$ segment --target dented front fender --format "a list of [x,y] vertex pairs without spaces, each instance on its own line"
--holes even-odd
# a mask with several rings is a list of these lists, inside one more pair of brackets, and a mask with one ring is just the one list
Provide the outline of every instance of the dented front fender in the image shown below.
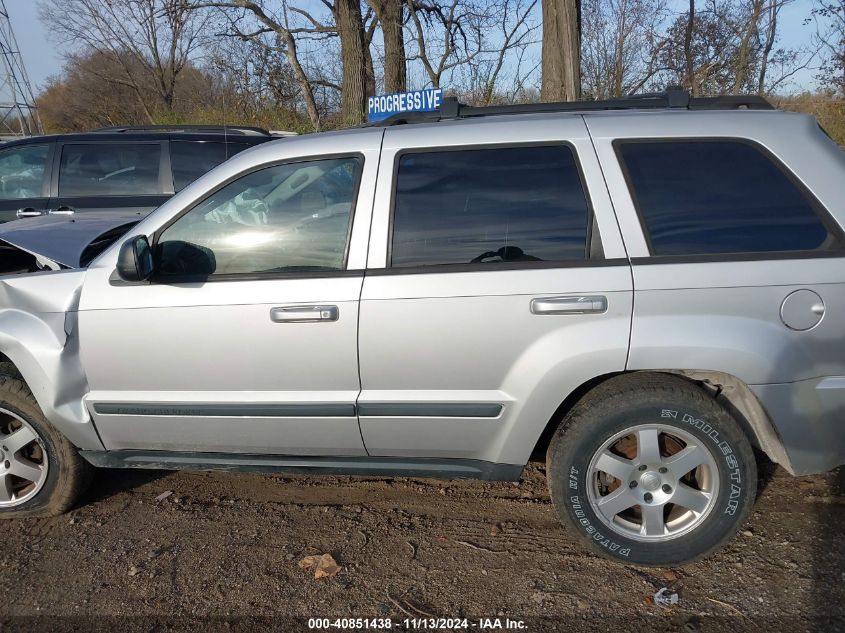
[[83,398],[89,388],[80,360],[77,321],[77,311],[85,270],[67,270],[0,277],[0,351],[13,362],[24,378],[47,419],[75,445],[82,449],[104,450],[89,415],[83,404]]

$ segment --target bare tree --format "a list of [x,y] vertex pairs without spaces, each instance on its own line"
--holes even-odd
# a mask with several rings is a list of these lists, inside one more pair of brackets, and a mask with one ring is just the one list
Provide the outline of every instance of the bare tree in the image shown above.
[[98,65],[90,72],[100,72],[99,78],[110,84],[128,87],[143,109],[147,118],[152,122],[157,111],[173,112],[177,80],[199,47],[205,24],[203,19],[192,13],[184,0],[111,0],[104,2],[97,0],[43,0],[39,5],[39,18],[77,52],[95,53],[110,63]]
[[540,0],[495,0],[486,5],[474,18],[481,36],[479,53],[452,73],[450,84],[453,90],[466,102],[478,105],[489,105],[495,103],[509,103],[523,93],[525,85],[529,78],[539,67],[530,52],[532,47],[540,42],[540,26],[536,9]]
[[[124,67],[135,68],[137,77],[143,78],[145,71],[129,54],[119,63],[109,56],[96,52],[88,52],[67,56],[60,76],[50,78],[46,87],[37,98],[40,115],[47,129],[57,132],[81,131],[106,126],[150,123],[150,119],[142,104],[136,99],[133,86],[120,83],[107,83],[100,78],[122,73]],[[194,118],[197,113],[206,109],[213,97],[213,80],[208,72],[189,63],[179,76],[174,95],[174,109],[167,117],[172,120],[184,120]],[[152,91],[153,87],[151,80],[145,79],[140,84],[142,89]]]
[[384,91],[388,93],[402,92],[407,89],[407,79],[406,56],[404,37],[404,17],[405,9],[403,0],[368,0],[368,4],[374,11],[383,36],[384,50]]
[[543,23],[541,100],[547,101],[574,100],[580,98],[581,88],[580,65],[580,0],[542,0]]
[[738,42],[735,66],[736,70],[733,85],[731,91],[733,95],[743,92],[749,81],[749,76],[753,69],[752,61],[760,49],[760,21],[767,0],[749,0],[744,12],[736,21],[738,29]]
[[[329,16],[315,15],[300,6],[294,6],[282,0],[278,11],[274,13],[265,8],[264,3],[251,0],[206,1],[200,0],[190,5],[193,10],[214,8],[221,9],[229,17],[231,34],[263,44],[262,36],[271,32],[278,36],[279,45],[270,48],[284,54],[293,71],[300,88],[307,112],[315,130],[321,129],[321,121],[315,94],[315,87],[321,84],[340,91],[341,98],[341,118],[345,124],[352,125],[363,122],[368,86],[368,63],[369,58],[367,36],[364,31],[363,19],[359,0],[337,0],[323,3],[329,10]],[[340,85],[309,77],[300,58],[298,50],[298,38],[315,36],[336,38],[340,39],[341,75]],[[244,24],[246,14],[252,16],[257,25]],[[294,23],[294,16],[299,22]]]
[[[319,130],[321,126],[320,114],[318,110],[313,87],[299,59],[295,34],[304,31],[290,26],[288,9],[284,6],[280,16],[271,15],[259,4],[250,0],[233,0],[229,2],[194,2],[191,6],[192,10],[210,9],[214,8],[222,10],[229,21],[231,34],[244,40],[249,40],[276,52],[284,54],[292,69],[300,90],[310,120],[315,130]],[[274,33],[278,39],[276,46],[266,44],[261,37],[269,33]],[[243,24],[247,13],[253,16],[258,25]],[[308,33],[318,32],[318,29],[304,29]]]
[[492,63],[488,65],[488,71],[482,96],[482,104],[490,104],[493,100],[498,81],[504,69],[509,56],[515,50],[523,50],[532,43],[532,36],[538,27],[529,22],[532,13],[539,0],[524,1],[520,0],[505,0],[492,7],[493,15],[498,27],[499,43],[499,50]]
[[841,96],[845,97],[845,0],[816,0],[816,5],[812,12],[817,24],[816,40],[823,58],[816,78],[825,86],[832,88]]
[[697,94],[697,88],[695,78],[695,70],[693,52],[693,39],[696,16],[695,4],[695,0],[689,0],[689,7],[684,28],[683,48],[685,65],[685,85],[692,95]]
[[341,92],[342,122],[347,125],[361,124],[365,119],[367,92],[367,62],[369,48],[365,43],[365,38],[361,8],[359,0],[335,0],[333,9],[341,44],[342,85]]
[[705,0],[701,6],[691,5],[694,13],[686,12],[678,16],[668,29],[660,55],[660,62],[664,69],[664,78],[667,83],[681,83],[694,94],[709,94],[754,92],[764,94],[784,86],[800,69],[808,66],[813,54],[807,50],[776,47],[779,37],[779,11],[795,0]]
[[637,92],[654,79],[662,70],[658,57],[665,43],[658,31],[667,16],[666,0],[582,0],[582,85],[584,94],[595,99],[605,99],[623,96]]
[[405,0],[410,18],[409,24],[415,49],[408,56],[408,61],[419,61],[422,65],[427,78],[432,87],[439,88],[445,73],[471,62],[483,52],[485,13],[482,8],[474,6],[471,0]]
[[764,40],[760,66],[757,83],[757,90],[758,94],[763,94],[766,87],[766,76],[768,71],[769,61],[777,37],[778,21],[778,16],[781,9],[786,2],[779,2],[772,0],[765,9],[765,22],[763,26]]
[[258,44],[254,41],[228,37],[218,37],[209,42],[206,48],[207,61],[205,67],[214,78],[216,91],[221,97],[220,107],[234,114],[255,118],[269,108],[280,108],[294,112],[299,104],[299,89],[292,69],[284,57],[270,49],[278,46],[278,38],[274,35],[263,44]]
[[[742,19],[725,5],[717,6],[716,0],[712,0],[712,4],[700,9],[696,7],[691,21],[689,13],[681,14],[668,29],[659,62],[666,70],[665,77],[666,83],[675,83],[683,85],[694,95],[731,93],[738,84],[744,90],[749,78],[754,76],[758,57],[756,51],[743,53],[738,35],[742,31],[737,22]],[[741,83],[737,83],[738,77],[742,78]]]

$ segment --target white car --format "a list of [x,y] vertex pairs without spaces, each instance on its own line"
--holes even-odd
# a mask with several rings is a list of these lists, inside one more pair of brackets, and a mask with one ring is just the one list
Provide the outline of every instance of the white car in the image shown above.
[[680,564],[710,553],[734,534],[752,508],[757,486],[755,448],[795,475],[822,472],[845,462],[845,266],[844,155],[809,116],[776,111],[756,96],[698,99],[673,91],[667,95],[609,102],[473,108],[446,101],[438,113],[394,116],[381,125],[269,142],[239,154],[191,184],[85,266],[0,277],[0,489],[0,517],[63,513],[77,500],[93,466],[352,473],[517,480],[533,452],[546,450],[550,495],[564,525],[600,553],[628,564]]

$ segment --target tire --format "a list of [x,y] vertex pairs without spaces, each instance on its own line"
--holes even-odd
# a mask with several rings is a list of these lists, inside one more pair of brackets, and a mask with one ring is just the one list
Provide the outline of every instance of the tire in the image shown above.
[[10,377],[15,378],[22,381],[22,376],[13,363],[8,361],[0,361],[0,376],[6,376]]
[[[0,466],[0,518],[21,518],[54,516],[64,513],[72,507],[89,483],[92,467],[80,457],[76,448],[48,422],[25,383],[0,373]],[[17,476],[20,472],[35,473],[40,471],[39,475],[32,474],[24,478]],[[21,465],[38,468],[36,470],[20,471]],[[17,447],[34,433],[35,437],[22,447]],[[23,429],[25,434],[14,436]]]
[[[602,383],[578,402],[560,424],[550,443],[547,455],[548,484],[553,504],[565,528],[605,557],[639,566],[679,566],[704,557],[724,545],[745,521],[754,503],[757,484],[756,464],[751,446],[736,420],[700,386],[672,374],[625,374]],[[690,471],[686,467],[698,462]]]

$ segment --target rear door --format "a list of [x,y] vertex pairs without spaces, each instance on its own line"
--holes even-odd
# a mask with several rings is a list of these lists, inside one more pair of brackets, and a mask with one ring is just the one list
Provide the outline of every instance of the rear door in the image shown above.
[[54,189],[58,196],[50,203],[50,214],[70,215],[95,212],[116,212],[144,217],[174,194],[169,171],[169,154],[167,150],[167,141],[149,140],[128,140],[124,141],[71,142],[58,144],[54,170]]
[[368,264],[361,300],[359,417],[365,444],[370,455],[469,459],[510,464],[524,464],[544,426],[570,391],[594,376],[625,369],[632,304],[631,275],[607,192],[582,117],[566,115],[543,118],[526,118],[407,126],[386,130],[379,173]]

